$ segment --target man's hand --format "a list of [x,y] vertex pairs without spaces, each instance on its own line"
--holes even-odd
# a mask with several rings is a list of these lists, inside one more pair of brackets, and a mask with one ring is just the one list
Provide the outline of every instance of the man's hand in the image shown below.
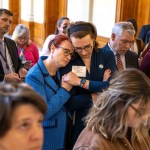
[[16,73],[11,73],[4,76],[4,81],[7,82],[21,82],[21,79],[20,79],[18,74]]
[[27,70],[24,68],[20,68],[19,71],[19,77],[21,78],[25,78],[27,73]]

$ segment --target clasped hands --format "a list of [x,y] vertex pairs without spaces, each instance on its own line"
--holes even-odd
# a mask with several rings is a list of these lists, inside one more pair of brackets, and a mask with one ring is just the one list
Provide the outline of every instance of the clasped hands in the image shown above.
[[66,82],[71,85],[73,86],[77,86],[80,85],[80,80],[81,80],[75,73],[71,72],[70,72],[66,74],[62,77],[62,81]]
[[27,70],[24,68],[20,68],[18,74],[16,73],[11,73],[4,76],[4,81],[7,82],[22,82],[25,77],[27,73]]

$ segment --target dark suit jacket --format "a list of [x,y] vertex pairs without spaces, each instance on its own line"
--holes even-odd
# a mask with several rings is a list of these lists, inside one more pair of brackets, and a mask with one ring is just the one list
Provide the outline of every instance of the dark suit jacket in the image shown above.
[[[138,68],[139,67],[138,62],[138,57],[136,53],[129,50],[128,50],[125,55],[125,58],[126,68]],[[109,46],[108,45],[107,43],[102,49],[105,49],[110,50]],[[114,56],[115,58],[115,55]]]
[[[4,41],[6,44],[11,58],[13,65],[14,68],[16,73],[18,73],[19,69],[22,67],[21,61],[18,56],[18,53],[16,45],[14,41],[6,37],[4,37]],[[3,68],[1,61],[0,62],[0,81],[3,81],[4,77],[4,73]]]
[[146,38],[146,35],[149,30],[150,32],[150,24],[146,25],[143,25],[140,31],[138,38],[143,40],[143,41],[145,44],[145,46],[148,42]]

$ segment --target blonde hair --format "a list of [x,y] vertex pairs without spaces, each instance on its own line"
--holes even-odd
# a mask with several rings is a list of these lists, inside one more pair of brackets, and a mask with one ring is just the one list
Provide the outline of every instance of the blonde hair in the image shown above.
[[31,42],[30,39],[30,32],[28,28],[24,25],[22,24],[18,24],[15,29],[12,35],[12,39],[16,42],[18,38],[19,37],[23,35],[25,33],[27,33],[29,37],[27,42],[27,46],[29,46]]
[[[127,132],[128,128],[126,125],[126,120],[128,107],[133,103],[140,102],[140,107],[143,107],[147,105],[150,101],[150,81],[146,75],[140,71],[136,69],[128,69],[121,72],[117,72],[116,74],[110,82],[110,85],[108,89],[100,94],[96,102],[91,109],[89,113],[85,119],[87,126],[90,130],[94,130],[95,132],[103,134],[104,136],[112,141],[114,141],[118,138],[122,138],[126,137]],[[147,142],[146,142],[148,134],[149,126],[144,131],[142,124],[141,126],[136,132],[133,128],[132,131],[132,141],[136,138],[140,145],[147,147]],[[141,132],[142,129],[144,132]],[[143,145],[140,143],[144,143]]]

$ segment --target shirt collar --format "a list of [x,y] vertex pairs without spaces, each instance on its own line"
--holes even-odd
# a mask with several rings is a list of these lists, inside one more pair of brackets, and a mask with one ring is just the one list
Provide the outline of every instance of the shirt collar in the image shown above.
[[[117,54],[115,50],[111,47],[109,42],[108,41],[108,45],[110,49],[114,54],[116,57]],[[120,54],[122,56],[126,56],[124,54]]]
[[116,54],[115,50],[111,47],[109,42],[108,41],[108,45],[110,49],[114,54],[115,56]]

